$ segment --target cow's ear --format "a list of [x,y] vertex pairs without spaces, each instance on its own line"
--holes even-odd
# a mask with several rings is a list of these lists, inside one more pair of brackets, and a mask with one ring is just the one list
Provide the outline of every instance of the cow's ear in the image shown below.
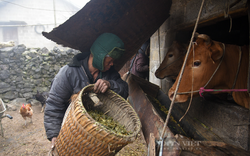
[[214,61],[220,60],[223,55],[223,45],[221,43],[213,42],[212,43],[210,49],[210,57],[213,61],[214,64],[216,62]]
[[[198,34],[197,39],[199,38],[203,39],[203,41],[207,44],[205,45],[209,45],[211,42],[211,40],[209,36],[205,34]],[[196,33],[196,35],[197,35],[197,34]]]

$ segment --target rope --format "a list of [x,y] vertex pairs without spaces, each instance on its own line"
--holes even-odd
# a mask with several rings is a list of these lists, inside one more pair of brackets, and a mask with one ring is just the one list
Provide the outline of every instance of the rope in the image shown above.
[[232,88],[233,90],[235,87],[236,83],[239,72],[241,62],[242,54],[241,48],[239,45],[239,59],[238,63],[239,61],[238,66],[235,78]]
[[[163,130],[160,136],[161,144],[163,144],[163,136],[165,132],[166,127],[168,123],[170,116],[174,103],[176,96],[179,86],[184,70],[187,60],[187,56],[188,56],[190,52],[191,46],[195,33],[197,29],[197,27],[201,14],[204,4],[204,1],[206,0],[203,0],[201,5],[197,19],[195,25],[192,35],[189,45],[187,53],[185,57],[185,59],[180,73],[180,77],[179,77],[176,89],[174,93],[174,96],[170,106],[168,115],[167,116],[166,120],[164,124]],[[162,156],[162,152],[161,150],[159,155]]]
[[228,14],[229,12],[230,6],[229,5],[229,1],[227,4],[227,7],[224,12],[224,18],[228,18],[229,16],[230,21],[230,25],[229,32],[231,32],[232,26],[232,19],[230,15]]
[[203,96],[203,92],[231,92],[229,91],[233,92],[232,91],[236,92],[240,92],[243,91],[244,92],[249,90],[245,89],[204,89],[204,87],[201,87],[199,93],[202,98]]
[[218,70],[222,62],[225,55],[225,45],[226,44],[222,43],[223,47],[223,55],[221,60],[219,64],[213,74],[210,78],[208,82],[205,84],[204,88],[208,85]]
[[[219,64],[214,72],[208,81],[204,86],[204,88],[208,85],[218,70],[223,60],[225,53],[225,45],[226,44],[222,43],[223,47],[223,55],[221,60]],[[187,94],[192,92],[182,92],[180,93],[180,92],[176,94]],[[195,91],[191,91],[194,92],[198,92],[201,90],[197,90]]]
[[229,5],[229,1],[227,1],[227,6],[225,7],[227,7],[224,12],[224,18],[228,18],[229,16],[230,21],[230,25],[229,32],[231,32],[232,26],[232,18],[229,14],[229,9],[231,8],[240,2],[242,0],[236,0],[236,1],[232,3]]
[[[247,85],[249,97],[250,97],[250,81],[249,83],[250,79],[250,45],[249,48],[249,58],[248,62],[249,60],[248,71],[248,76]],[[248,11],[248,15],[249,29],[249,39],[250,37],[250,1],[249,0],[247,1]],[[249,40],[249,46],[250,44],[250,38]],[[250,106],[249,109],[250,111]]]
[[[193,91],[194,77],[194,71],[192,67],[192,82],[191,95],[191,99],[190,99],[188,107],[186,111],[183,116],[179,119],[179,122],[181,122],[181,121],[185,116],[189,110],[190,109],[193,97]],[[194,62],[194,58],[195,54],[194,49],[194,44],[193,47],[193,64]],[[198,43],[194,42],[192,43],[196,43],[196,44]]]
[[[235,92],[244,91],[248,91],[248,89],[233,89],[235,87],[237,79],[239,72],[241,62],[242,54],[241,48],[239,45],[239,58],[238,65],[237,69],[236,74],[233,85],[232,84],[232,89],[206,89],[205,88],[209,83],[219,68],[221,64],[225,54],[225,46],[223,43],[223,50],[224,48],[223,56],[220,63],[217,67],[213,74],[210,78],[208,82],[204,85],[206,86],[200,88],[200,90],[193,91],[193,87],[191,91],[192,92],[186,92],[176,93],[179,94],[186,94],[190,93],[193,94],[195,92],[199,92],[199,94],[202,98],[203,96],[203,92],[214,92],[212,91],[221,92]],[[180,121],[182,119],[181,117]]]
[[[237,69],[236,74],[233,85],[232,84],[232,89],[208,89],[204,89],[208,84],[214,75],[216,71],[217,73],[218,67],[219,67],[221,63],[219,65],[217,68],[217,69],[212,76],[205,86],[200,88],[199,93],[202,98],[203,96],[203,92],[211,92],[215,91],[220,92],[227,92],[231,91],[231,92],[235,91],[233,92],[244,91],[248,91],[244,89],[233,89],[235,87],[238,75],[241,62],[242,54],[241,48],[239,45],[239,58],[238,65]],[[223,43],[224,47],[224,52],[225,50],[225,46]],[[224,53],[223,56],[224,58]],[[223,61],[223,58],[222,59]]]

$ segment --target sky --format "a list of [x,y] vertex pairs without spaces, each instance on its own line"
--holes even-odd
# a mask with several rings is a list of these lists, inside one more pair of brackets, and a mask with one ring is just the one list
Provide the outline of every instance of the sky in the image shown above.
[[81,7],[85,6],[86,3],[90,1],[91,0],[66,0],[69,1],[76,6],[80,8],[83,8]]

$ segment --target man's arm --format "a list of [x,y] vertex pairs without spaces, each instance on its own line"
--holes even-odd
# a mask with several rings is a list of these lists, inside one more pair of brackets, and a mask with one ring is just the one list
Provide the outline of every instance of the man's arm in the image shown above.
[[105,78],[108,82],[109,80],[110,85],[110,89],[112,90],[121,96],[125,99],[128,97],[128,85],[125,81],[124,82],[121,78],[119,73],[112,67],[108,72],[108,74],[107,78]]
[[55,77],[54,79],[50,90],[48,99],[46,101],[46,106],[44,114],[44,124],[48,140],[49,139],[50,141],[53,137],[57,137],[61,128],[61,124],[66,110],[68,106],[69,99],[72,93],[72,89],[68,81],[68,79],[66,73],[67,68],[63,67]]

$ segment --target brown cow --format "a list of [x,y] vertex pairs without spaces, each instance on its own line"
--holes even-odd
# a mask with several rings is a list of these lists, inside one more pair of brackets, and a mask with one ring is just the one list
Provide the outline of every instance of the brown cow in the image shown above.
[[[209,89],[232,89],[234,82],[236,82],[234,89],[247,89],[248,60],[249,60],[248,46],[244,46],[240,47],[235,45],[223,44],[223,43],[211,40],[209,36],[202,34],[197,36],[196,42],[191,48],[191,51],[187,59],[187,61],[176,97],[175,102],[186,102],[191,95],[190,93],[193,84],[193,91],[199,90],[202,87]],[[249,108],[249,102],[250,98],[247,92],[233,92],[232,96],[235,102],[240,105],[246,108]],[[177,80],[170,89],[168,94],[171,101],[173,99],[174,92],[176,88]],[[236,78],[240,55],[239,57],[240,50],[242,53],[238,77]],[[200,94],[198,92],[194,92],[194,96],[198,96]],[[182,92],[190,92],[184,94],[177,94]],[[220,92],[211,92],[209,93],[216,94]],[[194,46],[194,56],[194,60],[193,57],[193,46]],[[215,72],[217,66],[218,68],[217,72]],[[193,83],[192,85],[192,74],[193,76]],[[178,80],[180,75],[179,74],[177,78]],[[212,76],[215,71],[214,76]],[[211,81],[208,80],[211,78]]]
[[164,79],[166,77],[171,78],[175,80],[178,75],[178,74],[181,69],[186,52],[186,45],[178,42],[176,41],[174,41],[172,45],[170,47],[163,61],[160,65],[158,69],[157,70],[156,69],[155,76],[160,79]]

